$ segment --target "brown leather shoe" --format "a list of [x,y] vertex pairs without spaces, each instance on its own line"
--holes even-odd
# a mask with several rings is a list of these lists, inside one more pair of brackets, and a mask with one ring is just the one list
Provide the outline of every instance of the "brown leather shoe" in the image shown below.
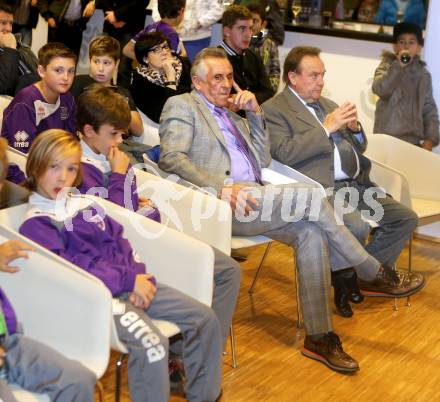
[[301,353],[305,356],[323,363],[332,369],[339,372],[350,373],[359,370],[359,365],[357,361],[344,352],[339,338],[333,331],[325,334],[306,336],[304,342],[304,347]]
[[422,274],[413,272],[409,273],[401,270],[394,270],[391,268],[383,265],[378,272],[375,279],[371,282],[369,282],[359,279],[359,285],[365,295],[371,297],[380,297],[397,298],[406,297],[416,293],[422,289],[425,284],[425,279]]

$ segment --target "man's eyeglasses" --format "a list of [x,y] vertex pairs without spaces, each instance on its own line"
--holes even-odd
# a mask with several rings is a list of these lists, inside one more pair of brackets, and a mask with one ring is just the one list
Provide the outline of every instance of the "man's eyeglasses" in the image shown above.
[[161,45],[158,45],[150,49],[150,52],[152,52],[156,54],[159,54],[162,50],[169,51],[170,49],[170,45],[169,47],[168,43],[165,43]]

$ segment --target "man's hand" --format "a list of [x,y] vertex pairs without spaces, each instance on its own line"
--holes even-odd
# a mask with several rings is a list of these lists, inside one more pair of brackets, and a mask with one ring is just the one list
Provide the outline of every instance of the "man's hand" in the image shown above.
[[331,113],[326,116],[323,126],[327,129],[329,133],[333,133],[337,131],[342,127],[346,125],[354,131],[357,131],[357,112],[356,105],[349,102],[345,102],[344,104],[337,108]]
[[117,29],[119,29],[126,25],[126,22],[122,21],[114,21],[116,22],[112,23],[113,27]]
[[47,21],[48,24],[50,28],[56,28],[57,24],[54,18],[49,18]]
[[129,158],[124,152],[120,150],[115,146],[110,149],[108,156],[108,158],[112,172],[122,174],[126,174],[130,162]]
[[83,17],[87,18],[92,16],[94,14],[95,10],[95,3],[94,1],[90,1],[86,6],[84,9],[83,16]]
[[114,24],[117,20],[113,11],[106,11],[105,14],[105,21],[109,22],[110,24]]
[[259,205],[256,199],[249,195],[250,188],[240,184],[234,184],[229,186],[225,186],[221,189],[220,196],[221,199],[229,203],[233,211],[234,211],[238,208],[245,211],[245,216],[256,209]]
[[11,33],[1,33],[0,31],[0,47],[7,48],[17,49],[17,44],[15,36]]
[[250,111],[256,113],[261,113],[261,109],[254,94],[251,92],[246,90],[242,90],[234,80],[232,83],[233,87],[237,93],[231,96],[228,100],[231,106],[228,106],[229,110],[237,111],[233,109],[241,110]]
[[153,283],[149,279],[153,275],[145,274],[136,275],[135,283],[133,291],[129,294],[129,301],[136,307],[144,309],[148,308],[156,293],[157,289]]
[[10,262],[18,258],[28,258],[28,254],[27,251],[35,251],[32,247],[20,241],[16,240],[10,240],[0,245],[0,271],[12,273],[19,271],[18,267],[8,265]]
[[433,145],[433,144],[432,140],[428,139],[426,139],[422,142],[421,147],[424,149],[430,151],[432,151]]

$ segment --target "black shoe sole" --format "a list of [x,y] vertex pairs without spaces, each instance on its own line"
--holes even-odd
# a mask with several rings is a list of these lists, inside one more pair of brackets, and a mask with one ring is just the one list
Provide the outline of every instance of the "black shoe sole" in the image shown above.
[[305,348],[303,348],[301,352],[304,356],[314,360],[322,363],[331,369],[338,372],[345,373],[353,373],[359,370],[359,367],[351,368],[336,366],[332,364],[322,356],[315,353]]
[[363,293],[366,297],[391,298],[402,298],[407,297],[413,295],[417,293],[425,286],[426,282],[426,280],[424,280],[420,285],[420,286],[409,291],[404,293],[396,294],[396,295],[388,293],[376,292],[371,290],[361,289]]
[[353,316],[353,311],[347,312],[349,313],[344,313],[339,309],[335,306],[336,313],[340,316],[344,318],[349,318]]

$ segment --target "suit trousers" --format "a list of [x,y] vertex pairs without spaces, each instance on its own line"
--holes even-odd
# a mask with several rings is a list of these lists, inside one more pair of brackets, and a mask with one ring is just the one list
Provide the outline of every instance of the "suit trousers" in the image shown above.
[[250,186],[250,192],[259,203],[255,211],[248,216],[243,216],[237,210],[233,217],[233,234],[246,236],[259,235],[264,235],[284,243],[295,248],[300,298],[306,333],[310,335],[319,334],[332,331],[330,288],[330,260],[334,254],[338,257],[339,265],[331,268],[338,271],[355,265],[360,277],[366,280],[373,280],[381,264],[368,254],[357,240],[343,224],[338,225],[335,218],[333,209],[324,196],[314,187],[300,183],[292,184],[259,186],[254,183],[243,183]]
[[335,183],[335,191],[342,191],[346,188],[351,191],[357,191],[357,195],[346,200],[349,203],[356,209],[348,214],[344,214],[343,219],[346,225],[359,240],[363,244],[365,244],[371,229],[369,225],[361,216],[376,213],[379,206],[383,208],[383,212],[377,221],[378,226],[374,231],[370,239],[365,247],[366,251],[377,259],[381,263],[389,266],[393,266],[406,243],[417,226],[418,222],[418,218],[415,212],[398,202],[382,191],[374,199],[374,204],[365,195],[366,191],[370,188],[362,185],[355,181]]

